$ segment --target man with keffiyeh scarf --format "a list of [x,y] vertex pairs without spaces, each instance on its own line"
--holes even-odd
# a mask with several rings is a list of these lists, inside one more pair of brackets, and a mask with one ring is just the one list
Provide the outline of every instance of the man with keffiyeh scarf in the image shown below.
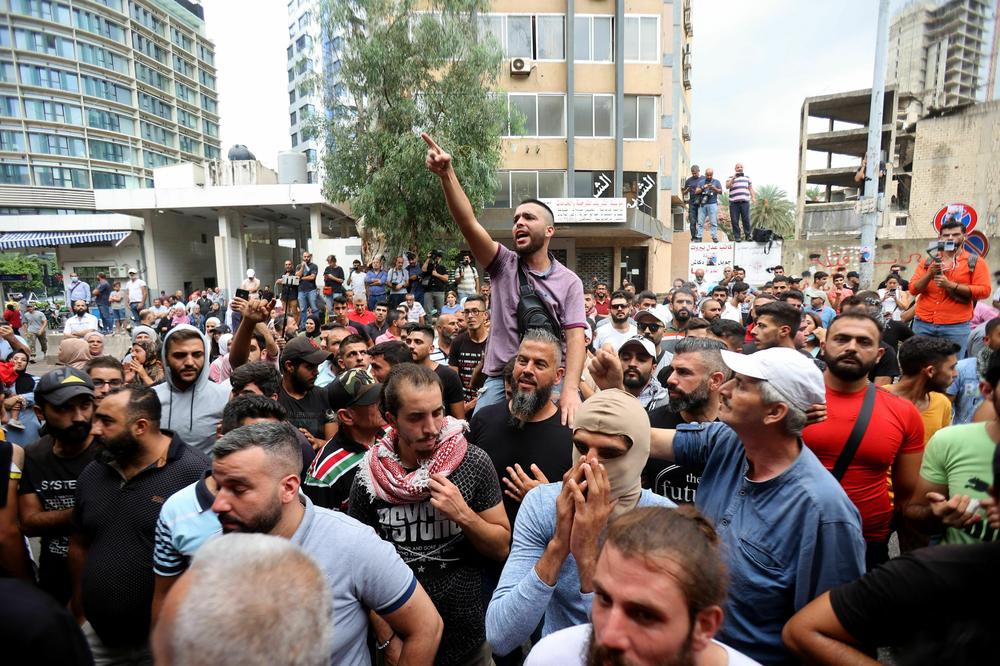
[[430,595],[444,621],[444,631],[435,664],[491,664],[491,651],[485,640],[485,613],[481,592],[483,557],[501,561],[508,555],[511,529],[502,504],[499,483],[489,456],[465,440],[466,422],[445,416],[441,383],[433,370],[407,362],[392,368],[381,397],[381,408],[389,427],[366,455],[360,466],[351,491],[350,515],[371,526],[387,541],[392,543]]

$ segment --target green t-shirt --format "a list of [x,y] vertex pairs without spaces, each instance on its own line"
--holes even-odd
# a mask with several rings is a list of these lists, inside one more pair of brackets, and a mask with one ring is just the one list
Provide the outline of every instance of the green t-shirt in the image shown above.
[[[971,423],[944,428],[935,433],[926,446],[919,475],[929,482],[948,486],[948,497],[960,494],[981,500],[988,498],[987,489],[991,484],[993,475],[992,466],[996,445],[987,434],[986,423]],[[998,533],[983,520],[961,529],[948,527],[942,542],[948,544],[973,544],[998,540]]]

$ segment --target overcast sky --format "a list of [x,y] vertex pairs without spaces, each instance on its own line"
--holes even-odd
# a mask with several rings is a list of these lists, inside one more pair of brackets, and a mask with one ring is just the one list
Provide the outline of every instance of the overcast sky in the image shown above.
[[[703,167],[714,166],[717,175],[727,176],[738,159],[757,184],[775,183],[795,197],[801,105],[804,97],[869,87],[872,79],[877,1],[873,0],[693,0],[692,143],[694,161]],[[203,0],[208,34],[216,42],[223,156],[234,143],[245,143],[264,164],[274,167],[278,151],[290,148],[285,55],[287,44],[287,9],[285,0]],[[892,0],[894,10],[903,0]]]

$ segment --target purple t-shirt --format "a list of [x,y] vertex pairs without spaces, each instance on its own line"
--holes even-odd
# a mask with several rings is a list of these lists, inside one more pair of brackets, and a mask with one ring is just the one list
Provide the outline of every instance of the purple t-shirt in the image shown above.
[[[483,368],[490,377],[501,375],[506,362],[515,355],[519,346],[519,338],[517,322],[517,307],[519,299],[518,264],[518,254],[498,242],[497,254],[487,268],[491,281],[490,317],[491,327]],[[528,282],[539,296],[546,302],[564,330],[586,327],[582,282],[579,277],[556,260],[550,256],[551,268],[544,276],[526,269]],[[565,358],[565,343],[562,350]]]

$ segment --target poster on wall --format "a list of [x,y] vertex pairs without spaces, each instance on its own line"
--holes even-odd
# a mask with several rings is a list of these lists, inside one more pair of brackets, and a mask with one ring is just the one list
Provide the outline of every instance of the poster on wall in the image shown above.
[[731,242],[721,243],[690,243],[689,248],[689,280],[694,281],[694,273],[696,269],[703,269],[705,273],[705,281],[709,283],[717,283],[723,276],[724,267],[733,265],[735,243]]
[[782,263],[782,240],[766,244],[745,242],[736,244],[734,264],[745,269],[747,282],[754,287],[758,287],[771,279],[773,275],[767,270]]

